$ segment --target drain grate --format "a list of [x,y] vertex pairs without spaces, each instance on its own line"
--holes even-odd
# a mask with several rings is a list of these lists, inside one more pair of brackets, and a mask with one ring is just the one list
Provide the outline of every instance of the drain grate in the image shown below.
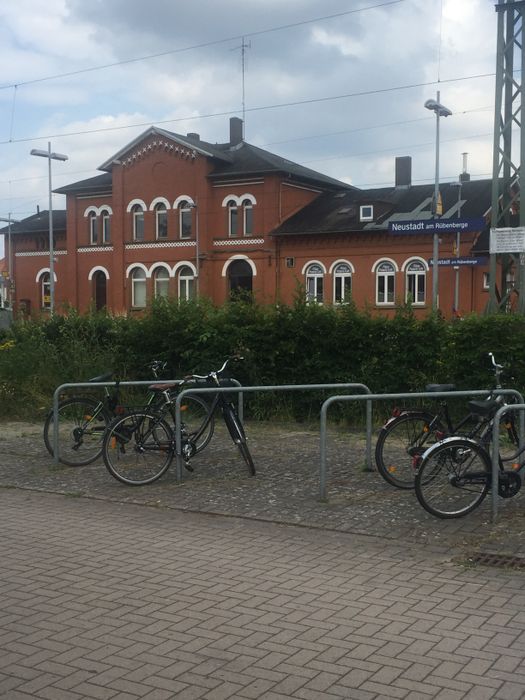
[[516,569],[525,569],[525,557],[506,554],[484,552],[469,556],[467,560],[469,564]]

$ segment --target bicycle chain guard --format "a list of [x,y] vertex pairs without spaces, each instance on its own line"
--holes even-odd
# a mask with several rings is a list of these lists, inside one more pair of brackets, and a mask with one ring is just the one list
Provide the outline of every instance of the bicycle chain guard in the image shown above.
[[520,475],[518,473],[511,471],[503,471],[499,476],[498,494],[503,498],[510,498],[516,495],[520,490],[522,482]]

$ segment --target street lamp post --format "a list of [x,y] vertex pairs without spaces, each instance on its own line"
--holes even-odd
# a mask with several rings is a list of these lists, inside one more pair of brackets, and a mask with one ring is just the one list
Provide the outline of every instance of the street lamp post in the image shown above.
[[4,222],[8,223],[8,268],[9,290],[9,298],[10,306],[12,306],[13,278],[13,260],[12,256],[11,233],[11,224],[20,222],[11,218],[11,213],[9,213],[7,218],[0,217],[0,222]]
[[[425,102],[424,107],[436,113],[436,146],[435,169],[435,185],[434,190],[433,213],[435,219],[438,213],[437,211],[439,196],[439,135],[440,117],[447,117],[453,114],[450,110],[440,103],[440,92],[438,91],[436,100],[430,99]],[[439,249],[439,235],[436,231],[433,235],[433,284],[432,307],[435,312],[438,308],[438,271]]]
[[195,291],[195,297],[198,298],[199,296],[200,278],[200,260],[199,237],[199,211],[198,207],[197,202],[192,202],[189,206],[190,208],[195,210],[195,240],[196,244],[195,263],[196,268]]
[[48,141],[48,150],[32,149],[30,153],[32,155],[48,158],[49,204],[49,251],[50,283],[50,314],[54,314],[55,300],[54,277],[54,252],[53,229],[52,189],[52,177],[51,160],[67,161],[69,156],[51,151],[51,143]]

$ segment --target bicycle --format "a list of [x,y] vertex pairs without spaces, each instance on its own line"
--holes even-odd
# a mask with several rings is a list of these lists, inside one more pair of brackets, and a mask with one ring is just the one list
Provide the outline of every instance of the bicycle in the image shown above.
[[[432,446],[424,453],[415,481],[415,492],[419,502],[428,513],[443,519],[459,518],[466,515],[481,505],[492,485],[492,460],[489,451],[490,439],[482,442],[466,437],[452,436]],[[525,451],[524,445],[508,457],[504,458],[498,450],[499,471],[498,486],[498,494],[504,498],[514,497],[520,490],[522,481],[519,471],[525,466],[525,462],[513,463],[511,469],[504,469],[504,463],[512,461]],[[492,427],[488,426],[488,430],[492,431]]]
[[[413,489],[415,479],[423,453],[433,444],[449,436],[457,434],[474,421],[474,426],[466,431],[466,436],[473,438],[480,435],[491,420],[490,411],[486,414],[485,409],[493,409],[492,416],[505,402],[504,395],[491,393],[486,399],[469,401],[469,413],[454,426],[447,401],[440,400],[437,411],[433,413],[427,410],[394,409],[394,414],[381,429],[375,448],[375,459],[378,471],[387,483],[401,489]],[[500,434],[505,437],[513,450],[518,443],[518,435],[513,416],[509,414],[504,420],[504,431]],[[503,366],[496,362],[493,353],[488,353],[492,363],[492,367],[495,377],[493,392],[502,388],[501,381]],[[430,384],[425,387],[426,392],[446,392],[455,390],[455,384]]]
[[[176,432],[166,421],[161,413],[150,410],[139,410],[114,420],[104,435],[102,453],[105,465],[111,475],[123,484],[135,486],[149,484],[159,479],[168,469],[176,453]],[[194,471],[189,461],[197,453],[197,442],[206,430],[217,408],[219,408],[233,442],[237,445],[251,476],[255,475],[255,467],[248,447],[244,429],[233,404],[222,392],[217,392],[209,404],[209,413],[204,422],[196,433],[189,433],[184,422],[181,428],[181,446],[185,467],[190,471]],[[189,375],[180,388],[187,386],[221,387],[221,377],[230,361],[243,358],[235,356],[227,359],[219,370],[209,372],[207,375]],[[164,398],[165,406],[174,419],[174,398],[168,390],[162,392]]]
[[[121,404],[120,385],[117,380],[114,387],[104,386],[102,398],[84,395],[70,397],[60,401],[58,407],[58,435],[59,461],[69,466],[85,466],[95,461],[101,456],[103,436],[108,426],[115,417],[126,413],[128,409]],[[208,416],[209,407],[205,399],[195,395],[186,397],[183,408],[186,428],[190,434],[196,434]],[[182,382],[176,384],[162,385],[153,384],[148,387],[149,393],[145,406],[152,410],[159,410],[163,402],[159,398],[159,387],[175,393]],[[49,453],[54,457],[54,413],[51,409],[45,420],[43,434],[45,446]],[[201,434],[197,444],[197,452],[204,448],[211,440],[214,430],[214,421],[208,421],[207,430]],[[166,362],[155,360],[148,365],[156,379],[166,367]],[[91,383],[109,382],[113,376],[111,372],[87,380]]]

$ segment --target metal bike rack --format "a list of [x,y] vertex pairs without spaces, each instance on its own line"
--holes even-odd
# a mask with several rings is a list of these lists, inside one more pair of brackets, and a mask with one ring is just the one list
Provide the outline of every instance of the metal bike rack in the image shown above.
[[498,508],[499,474],[499,451],[496,447],[499,443],[499,428],[500,418],[507,412],[516,410],[520,411],[520,441],[519,448],[523,448],[521,426],[525,416],[525,404],[522,397],[522,402],[518,404],[514,404],[507,406],[502,406],[495,415],[492,432],[491,458],[492,466],[492,477],[491,496],[492,504],[491,521],[495,522],[497,518]]
[[[523,397],[519,391],[511,389],[503,389],[499,390],[480,390],[470,391],[436,392],[397,393],[387,394],[351,395],[332,396],[324,402],[321,409],[321,420],[320,437],[321,441],[320,482],[320,498],[325,500],[327,496],[326,441],[326,429],[328,408],[334,403],[338,402],[355,401],[359,402],[365,400],[371,402],[375,401],[404,399],[427,398],[443,398],[485,396],[493,394],[516,396],[520,403],[508,407],[508,411],[516,406],[520,407],[523,402]],[[520,446],[525,434],[525,414],[520,415]],[[502,407],[497,415],[507,407]]]
[[[366,452],[367,468],[371,468],[372,438],[372,404],[370,400],[373,396],[366,385],[359,383],[337,383],[339,384],[291,385],[236,387],[233,391],[244,393],[275,391],[297,391],[343,389],[361,389],[366,393],[357,396],[366,401]],[[181,415],[181,403],[184,396],[189,393],[195,393],[211,394],[232,392],[232,388],[209,387],[211,388],[185,389],[178,394],[175,402],[176,428],[176,475],[177,481],[181,481],[183,476],[183,465],[181,431],[182,420]],[[321,417],[321,434],[323,434],[323,423]],[[325,434],[320,443],[327,441]],[[326,434],[326,419],[325,421],[324,431]],[[332,398],[337,399],[342,397],[337,396]]]
[[[59,464],[59,458],[58,429],[59,419],[58,412],[60,395],[64,390],[82,388],[107,387],[140,386],[150,386],[154,384],[168,384],[176,386],[185,380],[177,379],[166,380],[162,379],[152,379],[154,380],[127,381],[89,382],[73,383],[65,383],[57,387],[53,395],[53,440],[54,462],[55,466]],[[239,416],[242,421],[243,415],[243,399],[242,394],[239,394]],[[241,386],[240,382],[232,378],[228,379],[235,385],[236,389]]]

